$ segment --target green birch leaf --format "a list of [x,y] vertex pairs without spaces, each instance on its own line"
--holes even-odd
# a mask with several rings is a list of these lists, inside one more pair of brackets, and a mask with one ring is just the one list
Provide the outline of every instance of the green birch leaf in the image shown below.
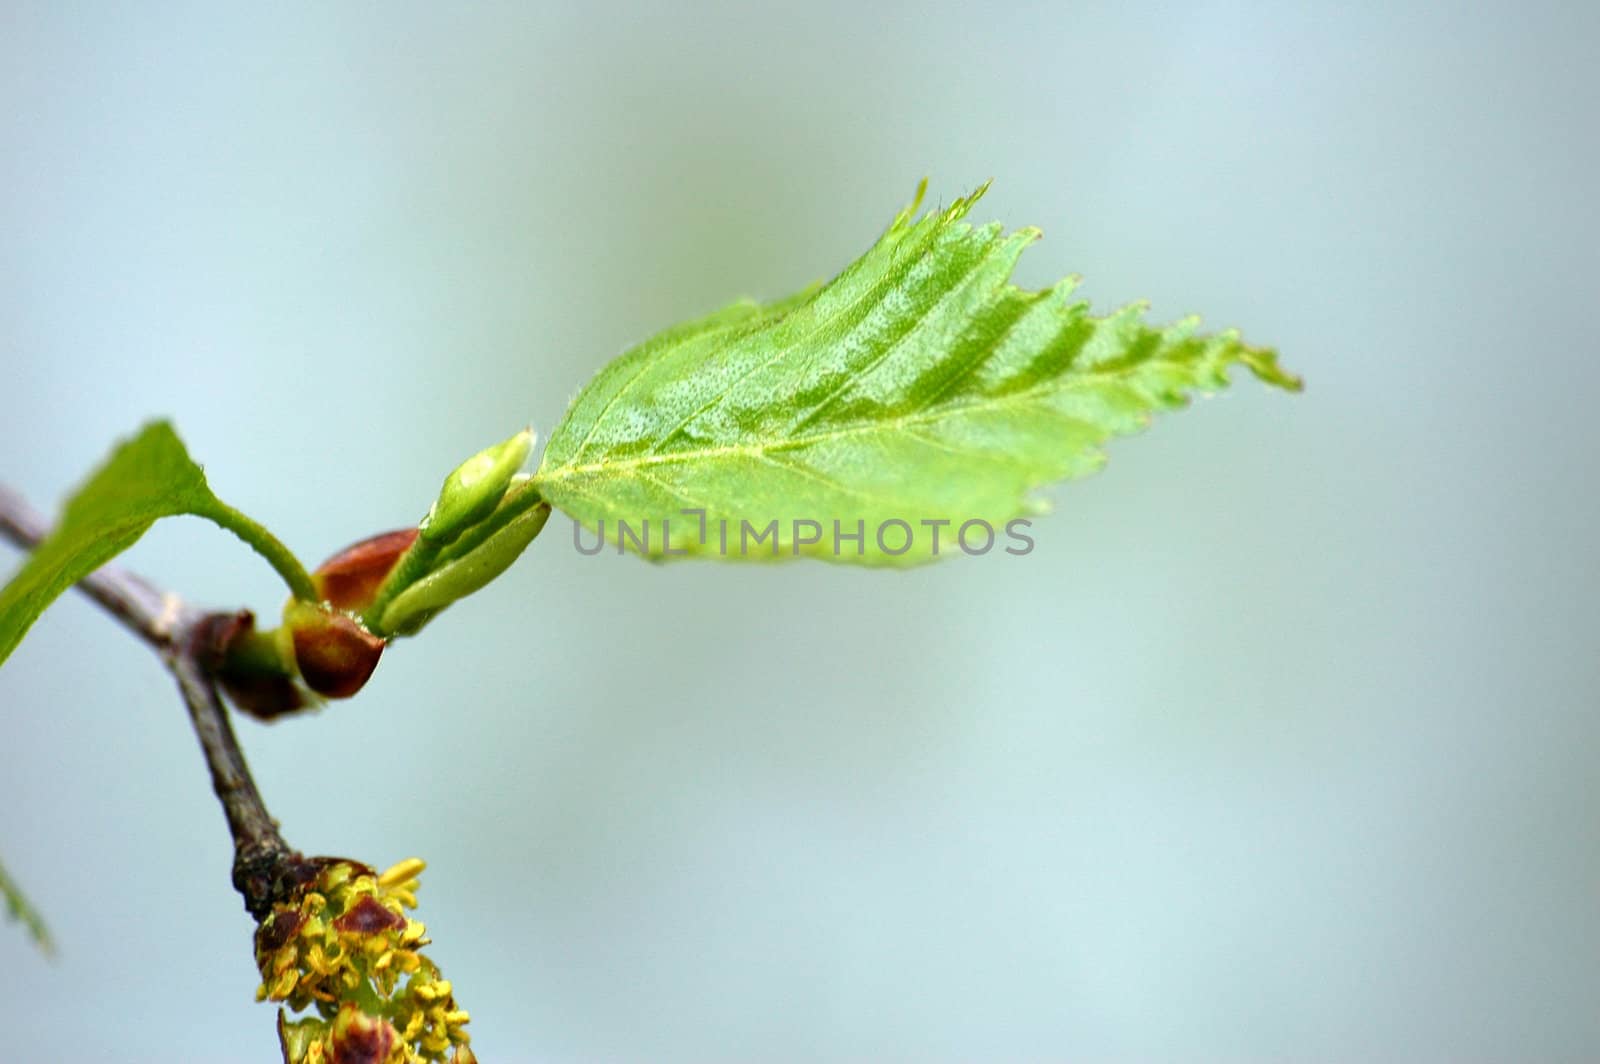
[[0,863],[0,895],[4,900],[7,915],[10,920],[19,922],[40,949],[47,954],[54,953],[54,946],[47,928],[42,918],[29,902],[15,882],[11,879],[4,866]]
[[0,664],[6,660],[32,624],[61,593],[135,543],[157,519],[184,514],[204,517],[235,533],[271,563],[298,598],[317,599],[309,575],[289,551],[258,524],[212,495],[201,468],[191,459],[169,423],[160,421],[147,424],[136,436],[119,444],[105,464],[68,500],[58,525],[27,558],[0,594]]
[[[579,393],[548,444],[535,482],[546,500],[613,545],[618,541],[652,559],[678,554],[765,559],[805,556],[862,564],[911,564],[956,552],[953,536],[970,520],[999,533],[1010,519],[1041,511],[1034,494],[1043,486],[1098,470],[1107,438],[1140,430],[1155,411],[1183,405],[1192,392],[1224,388],[1229,367],[1239,363],[1268,384],[1297,391],[1301,382],[1278,367],[1274,351],[1245,345],[1234,331],[1202,335],[1193,317],[1162,328],[1145,324],[1141,304],[1099,318],[1070,297],[1073,279],[1033,293],[1008,283],[1017,258],[1040,233],[963,221],[984,190],[917,218],[922,191],[870,250],[831,282],[774,305],[743,303],[666,332],[618,358]],[[982,527],[972,526],[973,547],[982,546]]]

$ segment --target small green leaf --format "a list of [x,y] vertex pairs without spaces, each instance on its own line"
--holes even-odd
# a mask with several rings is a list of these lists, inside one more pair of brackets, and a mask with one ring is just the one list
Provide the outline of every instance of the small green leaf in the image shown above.
[[531,430],[525,429],[507,440],[484,450],[460,465],[448,476],[437,499],[418,527],[421,537],[440,546],[448,544],[468,528],[489,516],[500,502],[515,475],[525,461],[533,446],[534,437]]
[[317,597],[309,576],[296,558],[265,529],[212,495],[200,466],[194,463],[170,425],[165,421],[148,424],[136,436],[120,444],[105,463],[66,504],[61,520],[46,540],[36,548],[0,593],[0,664],[5,661],[34,621],[61,593],[135,543],[157,519],[183,514],[202,516],[235,533],[273,565],[297,597],[314,601]]
[[371,633],[384,637],[415,634],[430,618],[457,599],[479,589],[507,568],[543,527],[549,512],[527,474],[518,472],[532,450],[535,437],[531,429],[525,429],[463,462],[447,477],[435,502],[418,526],[416,538],[397,559],[368,603],[361,607],[361,621]]
[[397,594],[384,609],[378,621],[369,626],[377,635],[413,635],[440,611],[461,598],[478,591],[506,570],[522,553],[543,528],[551,511],[527,477],[514,481],[492,514],[461,534],[455,541],[431,558],[429,571]]
[[1279,368],[1273,351],[1244,345],[1234,332],[1200,335],[1193,317],[1160,329],[1144,324],[1142,305],[1094,318],[1085,303],[1071,301],[1072,280],[1032,293],[1007,283],[1021,251],[1040,234],[1031,228],[1005,235],[997,223],[976,228],[962,220],[985,189],[916,219],[921,197],[897,217],[875,246],[828,284],[770,306],[743,303],[662,334],[612,362],[577,397],[549,442],[535,481],[544,498],[592,531],[606,523],[609,543],[623,522],[636,534],[619,537],[645,556],[690,555],[761,558],[813,556],[856,564],[911,564],[954,551],[952,538],[963,523],[976,520],[995,528],[1040,508],[1031,496],[1044,485],[1099,469],[1105,440],[1141,429],[1154,411],[1182,405],[1193,391],[1225,387],[1227,367],[1241,363],[1266,383],[1297,391],[1300,381]]
[[4,866],[0,863],[0,897],[4,898],[7,914],[10,919],[20,922],[29,935],[43,952],[50,954],[54,952],[54,946],[47,928],[42,918],[29,902],[15,882],[11,879]]

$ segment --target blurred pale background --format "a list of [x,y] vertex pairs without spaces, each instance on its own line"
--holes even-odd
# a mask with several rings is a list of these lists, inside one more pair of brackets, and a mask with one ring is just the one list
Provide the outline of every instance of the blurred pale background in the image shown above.
[[[582,558],[560,518],[507,578],[392,653],[360,699],[282,726],[238,725],[263,789],[292,842],[312,852],[430,860],[421,907],[486,1060],[1591,1060],[1600,1050],[1600,832],[1593,778],[1600,747],[1595,485],[1597,8],[1520,5],[1451,16],[1434,5],[831,5],[775,7],[297,6],[258,15],[210,6],[7,4],[0,19],[0,476],[49,507],[144,418],[170,414],[222,493],[314,560],[362,535],[415,520],[454,461],[529,421],[545,432],[603,361],[658,328],[743,295],[771,297],[832,273],[868,244],[925,173],[943,202],[994,176],[978,215],[1046,229],[1020,274],[1032,286],[1078,271],[1100,308],[1147,296],[1158,320],[1195,310],[1281,348],[1310,390],[1290,399],[1248,382],[1115,445],[1107,473],[1060,490],[1031,557],[970,560],[903,574]],[[145,649],[75,596],[55,607],[0,675],[0,854],[53,920],[62,956],[48,963],[0,927],[0,1055],[9,1061],[273,1060],[272,1015],[251,1001],[250,925],[228,883],[229,843],[171,681]],[[283,595],[270,571],[219,531],[183,520],[156,529],[128,563],[203,602],[274,612]]]

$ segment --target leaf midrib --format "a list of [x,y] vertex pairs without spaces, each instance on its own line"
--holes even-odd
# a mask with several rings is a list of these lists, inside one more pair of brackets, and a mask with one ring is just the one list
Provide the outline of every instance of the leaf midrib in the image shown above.
[[860,424],[836,430],[764,443],[732,445],[663,454],[653,454],[560,467],[549,472],[541,471],[535,479],[548,483],[585,475],[604,473],[624,473],[634,469],[683,462],[696,462],[736,456],[762,457],[768,452],[790,450],[864,434],[896,431],[907,426],[926,424],[969,411],[1031,402],[1048,393],[1071,390],[1089,381],[1128,376],[1161,360],[1148,360],[1113,368],[1074,373],[1070,378],[1054,378],[1010,394],[945,405],[902,416]]

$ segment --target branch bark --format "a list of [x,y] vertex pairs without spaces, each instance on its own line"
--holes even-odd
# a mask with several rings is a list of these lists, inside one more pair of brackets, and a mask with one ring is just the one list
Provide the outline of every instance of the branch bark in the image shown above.
[[[236,848],[231,877],[249,912],[259,922],[324,862],[320,859],[307,860],[284,841],[254,782],[213,678],[227,637],[249,614],[208,612],[193,607],[173,593],[161,591],[147,581],[113,564],[105,566],[81,580],[77,587],[156,651],[176,679]],[[48,536],[49,522],[15,492],[0,483],[0,535],[22,548],[33,549]]]

